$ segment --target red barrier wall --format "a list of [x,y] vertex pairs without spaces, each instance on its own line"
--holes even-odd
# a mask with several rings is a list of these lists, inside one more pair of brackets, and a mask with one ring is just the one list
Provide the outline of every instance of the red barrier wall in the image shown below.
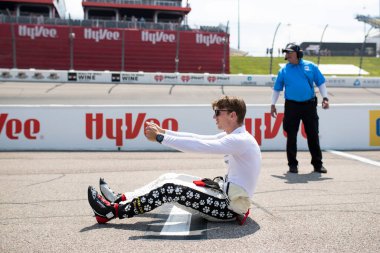
[[12,40],[11,25],[4,24],[0,24],[0,67],[3,68],[11,68],[13,67],[12,52]]
[[153,30],[140,30],[130,31],[131,30],[125,32],[126,50],[125,48],[126,70],[129,71],[164,72],[175,72],[176,43],[176,32],[171,31]]
[[[178,45],[178,71],[184,73],[188,72],[195,73],[223,73],[223,58],[226,54],[226,62],[225,73],[229,73],[229,47],[228,38],[225,46],[225,33],[216,33],[196,31],[141,30],[135,29],[119,29],[90,27],[14,24],[16,52],[16,68],[23,68],[50,69],[65,70],[71,69],[70,62],[71,46],[73,53],[73,70],[93,70],[163,72],[176,72],[177,43]],[[0,24],[0,68],[13,68],[11,24]],[[124,54],[124,67],[123,64],[123,52]],[[179,35],[179,43],[176,41]]]
[[229,37],[226,38],[226,45],[224,45],[224,41],[225,33],[190,32],[185,32],[180,34],[180,40],[181,44],[180,51],[180,65],[179,72],[185,72],[202,73],[206,72],[211,73],[222,73],[223,67],[222,63],[225,49],[226,65],[225,73],[229,73]]
[[65,69],[69,69],[69,57],[70,53],[69,49],[69,27],[63,26],[50,26],[46,25],[42,26],[21,24],[15,25],[16,45],[16,50],[17,68],[26,69],[24,68],[47,69],[56,69],[60,70]]
[[121,60],[122,48],[121,31],[114,29],[96,28],[76,27],[72,29],[75,34],[74,45],[74,69],[79,70],[108,70],[121,71]]

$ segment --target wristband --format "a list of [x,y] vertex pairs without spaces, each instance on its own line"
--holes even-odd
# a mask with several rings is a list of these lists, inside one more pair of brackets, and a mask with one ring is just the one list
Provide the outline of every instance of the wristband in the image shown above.
[[164,135],[160,134],[157,134],[156,137],[156,141],[161,144],[164,139]]

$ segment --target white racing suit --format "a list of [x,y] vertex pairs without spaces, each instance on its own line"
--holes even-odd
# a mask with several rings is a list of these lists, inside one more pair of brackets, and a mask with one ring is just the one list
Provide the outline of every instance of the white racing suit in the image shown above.
[[223,133],[212,135],[200,135],[183,132],[175,132],[166,130],[161,144],[183,152],[188,152],[216,154],[220,154],[225,156],[225,162],[228,168],[225,180],[217,180],[221,190],[212,188],[202,187],[195,185],[194,181],[198,181],[202,178],[188,175],[176,174],[166,174],[142,188],[125,194],[127,201],[121,202],[118,209],[118,214],[119,218],[132,217],[137,214],[148,212],[157,207],[168,202],[172,202],[182,208],[198,212],[207,219],[212,220],[230,220],[235,218],[239,215],[247,214],[258,178],[261,166],[261,154],[260,149],[254,137],[245,130],[245,126],[241,126],[229,134]]

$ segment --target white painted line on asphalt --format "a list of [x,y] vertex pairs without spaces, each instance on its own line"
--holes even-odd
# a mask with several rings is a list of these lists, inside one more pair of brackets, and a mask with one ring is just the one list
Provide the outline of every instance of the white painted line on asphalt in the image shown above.
[[160,233],[160,235],[167,236],[189,235],[190,233],[191,218],[192,214],[184,210],[179,208],[174,205],[165,224]]
[[379,162],[369,159],[359,156],[351,154],[346,153],[344,152],[333,150],[327,150],[328,152],[345,157],[355,160],[373,165],[380,167],[380,162]]

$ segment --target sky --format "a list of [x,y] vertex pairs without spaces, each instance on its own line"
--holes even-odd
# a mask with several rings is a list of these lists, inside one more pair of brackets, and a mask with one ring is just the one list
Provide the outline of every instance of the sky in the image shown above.
[[[380,0],[256,0],[188,0],[192,10],[188,16],[188,23],[191,27],[204,26],[217,26],[221,24],[225,25],[229,24],[230,32],[230,46],[237,49],[240,44],[240,49],[254,56],[261,56],[266,54],[266,49],[271,47],[276,27],[280,24],[274,43],[274,52],[278,53],[276,49],[285,47],[288,42],[302,43],[307,41],[320,42],[324,28],[328,25],[323,37],[323,42],[363,42],[365,36],[369,30],[370,26],[356,20],[356,15],[380,16]],[[65,0],[67,9],[73,19],[83,19],[83,14],[81,4],[82,0]],[[375,35],[379,30],[371,29],[370,36]],[[240,37],[237,30],[240,22]],[[187,0],[182,0],[184,5]]]

